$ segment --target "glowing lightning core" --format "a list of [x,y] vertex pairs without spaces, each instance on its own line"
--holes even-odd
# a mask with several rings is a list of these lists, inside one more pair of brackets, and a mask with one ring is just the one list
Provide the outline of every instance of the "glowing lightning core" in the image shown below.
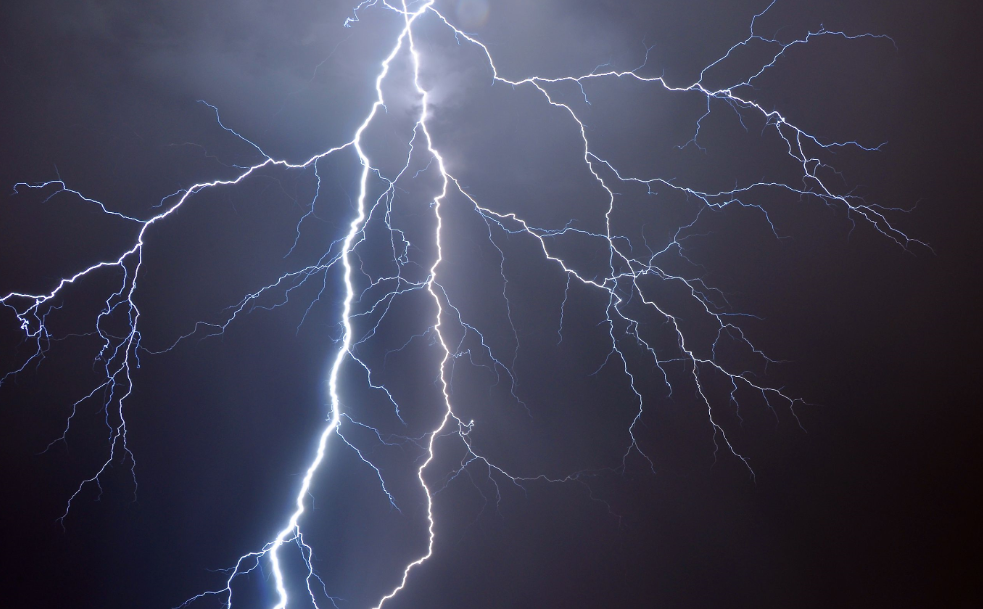
[[[166,349],[195,334],[220,335],[240,314],[249,312],[265,294],[282,293],[284,301],[295,288],[341,264],[344,291],[339,319],[342,333],[328,373],[329,415],[295,497],[293,511],[276,537],[259,549],[242,555],[228,572],[223,587],[193,596],[179,606],[185,607],[207,597],[218,597],[226,607],[232,607],[234,580],[269,560],[278,598],[274,609],[287,609],[290,598],[281,549],[295,543],[306,566],[306,600],[317,606],[312,548],[304,540],[301,522],[331,436],[336,435],[373,469],[393,508],[399,509],[379,467],[343,435],[343,424],[371,430],[385,444],[382,434],[343,408],[339,375],[345,362],[356,362],[366,373],[368,387],[384,392],[402,421],[400,405],[384,384],[373,381],[374,368],[358,355],[357,347],[373,337],[397,296],[413,291],[427,292],[435,310],[426,333],[440,349],[437,376],[442,402],[439,420],[419,438],[403,438],[423,449],[415,472],[426,501],[427,541],[426,551],[405,566],[394,587],[374,605],[379,609],[408,585],[412,571],[433,556],[436,534],[433,507],[437,490],[425,475],[435,458],[437,439],[457,434],[467,455],[447,479],[461,475],[473,462],[484,467],[497,492],[496,478],[520,486],[532,482],[582,482],[588,471],[555,477],[527,472],[511,473],[473,445],[471,434],[476,424],[459,416],[451,402],[453,362],[472,353],[464,346],[467,336],[475,337],[496,376],[503,372],[511,382],[511,394],[520,405],[513,368],[497,358],[477,327],[466,321],[438,279],[444,259],[445,206],[451,196],[461,196],[487,227],[489,241],[500,256],[504,286],[505,253],[493,234],[517,235],[532,242],[567,281],[560,313],[560,341],[565,308],[573,284],[600,293],[606,301],[604,318],[610,349],[601,366],[616,361],[636,402],[620,469],[624,469],[631,454],[639,455],[654,472],[656,464],[640,444],[635,432],[644,414],[645,396],[624,345],[630,344],[651,359],[671,394],[673,386],[667,364],[682,364],[707,417],[715,444],[750,466],[714,415],[707,379],[722,379],[731,387],[730,400],[736,404],[739,388],[756,392],[770,408],[774,399],[785,402],[793,415],[797,399],[722,361],[716,349],[727,340],[743,346],[761,362],[773,362],[751,343],[731,314],[718,304],[723,296],[702,280],[671,272],[661,262],[671,251],[684,258],[683,243],[704,212],[737,205],[760,213],[774,234],[778,232],[763,206],[745,200],[761,190],[779,191],[841,207],[853,221],[865,222],[902,247],[917,243],[891,224],[884,209],[851,194],[837,194],[822,175],[830,168],[818,155],[831,148],[877,149],[854,142],[825,142],[790,123],[785,116],[739,94],[792,49],[818,37],[886,39],[872,34],[855,35],[822,29],[787,43],[756,34],[754,24],[770,7],[752,18],[750,35],[700,72],[699,80],[686,86],[670,86],[663,77],[643,76],[640,69],[595,71],[580,76],[507,78],[500,74],[488,46],[453,24],[430,0],[422,3],[364,0],[344,25],[353,26],[361,12],[373,7],[396,12],[403,23],[375,78],[375,99],[351,140],[297,164],[272,158],[254,143],[222,123],[214,106],[219,126],[256,149],[263,157],[259,163],[244,168],[232,179],[197,183],[161,199],[162,212],[145,219],[122,214],[67,187],[62,181],[15,185],[15,192],[26,189],[70,194],[139,229],[133,244],[114,259],[100,261],[62,279],[47,293],[12,292],[1,297],[0,304],[13,311],[22,334],[35,348],[20,366],[0,378],[0,385],[44,357],[54,339],[46,321],[69,286],[113,268],[123,276],[95,320],[103,381],[74,404],[61,440],[66,437],[78,405],[102,393],[110,432],[108,459],[68,497],[62,521],[83,488],[100,485],[100,477],[117,458],[136,465],[128,444],[124,407],[132,392],[141,349],[140,312],[136,299],[147,232],[178,212],[199,192],[243,182],[264,168],[313,168],[320,188],[318,162],[343,151],[354,151],[361,165],[358,196],[345,236],[333,242],[318,262],[290,272],[243,298],[222,323],[200,323]],[[604,231],[595,232],[568,224],[560,228],[541,228],[512,212],[501,212],[480,201],[452,174],[431,133],[432,100],[421,78],[425,57],[417,46],[416,25],[427,17],[452,32],[459,44],[479,48],[495,83],[534,90],[550,108],[562,113],[579,135],[584,165],[606,198]],[[739,115],[754,115],[781,138],[785,152],[800,168],[801,187],[775,181],[752,183],[720,191],[704,191],[660,177],[636,177],[621,170],[591,145],[587,126],[572,104],[562,102],[553,87],[575,85],[589,105],[584,84],[614,79],[632,80],[673,93],[696,94],[706,99],[707,111],[696,125],[695,144],[712,103],[725,103]],[[664,248],[639,257],[630,240],[615,230],[615,183],[672,191],[698,202],[699,209]],[[363,136],[386,106],[384,86],[396,59],[409,59],[417,111],[405,163],[395,177],[386,177],[365,151]],[[428,266],[410,260],[410,238],[389,220],[396,189],[418,154],[425,154],[427,165],[412,177],[432,169],[439,173],[439,191],[432,199],[434,257]],[[708,349],[696,346],[671,307],[661,304],[646,278],[680,286],[708,321],[716,335]],[[358,249],[369,240],[367,228],[372,221],[385,223],[396,271],[392,276],[369,277],[370,286],[361,290],[354,276],[360,271]],[[703,83],[707,72],[753,41],[776,49],[750,76],[726,88],[710,88]],[[555,243],[567,235],[601,242],[606,252],[606,271],[591,273],[562,253]],[[675,349],[667,353],[643,332],[638,302],[645,313],[662,321],[674,337]],[[374,318],[376,323],[363,337],[358,334],[354,321]],[[121,338],[108,328],[122,315],[129,330]],[[423,278],[403,274],[411,263],[426,269]],[[375,178],[386,188],[374,201],[370,199]],[[367,295],[378,286],[394,286],[378,297]],[[364,312],[354,309],[364,299],[372,303]],[[511,308],[503,288],[503,294],[511,323]]]

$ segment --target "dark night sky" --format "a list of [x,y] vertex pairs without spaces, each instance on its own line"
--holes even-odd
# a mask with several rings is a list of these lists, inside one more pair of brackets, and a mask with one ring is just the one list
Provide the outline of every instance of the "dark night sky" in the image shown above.
[[[742,425],[725,401],[713,408],[757,478],[723,450],[716,459],[706,412],[685,386],[670,400],[654,374],[641,381],[650,396],[639,440],[656,463],[656,475],[635,454],[623,473],[591,476],[588,485],[527,483],[525,492],[500,480],[501,504],[485,471],[475,466],[436,495],[437,552],[389,607],[983,607],[978,442],[981,419],[973,383],[979,359],[979,192],[969,177],[978,170],[979,118],[969,110],[980,97],[975,20],[961,2],[782,0],[759,23],[762,33],[788,38],[816,28],[888,34],[896,41],[820,39],[791,53],[748,94],[823,138],[889,144],[874,154],[842,149],[824,157],[843,172],[843,185],[874,202],[916,210],[893,216],[899,228],[934,247],[902,249],[861,222],[852,232],[843,211],[768,193],[761,196],[784,239],[774,239],[757,215],[734,209],[707,217],[689,252],[707,280],[727,293],[735,309],[761,316],[744,324],[755,343],[784,364],[769,367],[767,381],[813,404],[797,408],[803,431],[784,404],[745,400]],[[283,524],[328,408],[324,380],[338,335],[338,274],[331,272],[320,302],[297,330],[321,280],[296,291],[287,306],[241,316],[221,338],[187,340],[166,355],[144,356],[126,412],[139,489],[118,460],[103,479],[101,499],[90,486],[79,495],[62,529],[56,522],[74,488],[105,459],[107,430],[95,403],[84,403],[67,441],[39,454],[61,431],[73,401],[97,384],[91,337],[56,342],[45,361],[0,388],[4,605],[11,607],[171,607],[221,581],[218,570],[272,538]],[[163,196],[195,182],[236,175],[232,165],[256,163],[256,151],[222,130],[200,98],[219,107],[223,121],[276,157],[297,161],[351,138],[373,96],[374,70],[398,25],[389,13],[370,9],[351,30],[341,27],[352,8],[346,1],[84,2],[40,1],[0,8],[0,187],[57,179],[116,210],[146,218]],[[520,237],[500,237],[519,347],[514,371],[530,417],[487,370],[458,363],[454,381],[461,417],[476,419],[475,443],[512,471],[555,475],[619,465],[635,406],[615,366],[589,377],[605,358],[601,299],[573,288],[561,346],[554,344],[565,281]],[[322,166],[317,219],[307,219],[296,251],[285,257],[315,191],[313,171],[265,171],[245,184],[201,194],[148,238],[138,300],[145,348],[160,349],[284,272],[311,261],[345,231],[356,189],[357,158],[342,155]],[[481,201],[556,228],[572,216],[597,229],[604,200],[581,167],[572,123],[525,89],[492,86],[481,56],[432,22],[421,24],[421,45],[439,68],[424,77],[435,101],[433,132],[451,170]],[[681,86],[747,34],[748,21],[767,4],[759,1],[493,0],[487,22],[473,28],[508,78],[588,73],[600,63],[631,70],[654,44],[645,72]],[[373,606],[426,543],[414,447],[384,448],[354,430],[349,437],[378,461],[403,512],[392,510],[372,471],[334,437],[305,527],[321,574],[343,609]],[[699,98],[662,95],[653,88],[611,81],[587,85],[589,138],[631,175],[659,175],[713,190],[763,178],[795,181],[794,168],[756,124],[745,134],[729,109],[715,107],[695,146],[683,147],[706,105]],[[56,278],[128,248],[136,232],[71,196],[28,192],[0,200],[0,292],[50,290]],[[515,346],[504,315],[498,260],[483,225],[458,197],[448,201],[445,279],[450,297],[483,328],[501,360],[510,362]],[[437,352],[424,338],[387,360],[383,379],[399,395],[412,436],[433,426]],[[371,133],[370,152],[388,172],[402,160],[410,99],[398,91],[396,74],[388,113]],[[376,363],[429,325],[427,299],[409,295],[363,355]],[[626,186],[624,231],[650,225],[653,246],[679,224],[685,205],[664,193],[665,210]],[[399,432],[390,409],[355,366],[343,369],[344,405],[388,434]],[[112,285],[107,274],[72,292],[52,327],[58,335],[90,331],[98,299]],[[426,172],[399,216],[423,260],[430,255]],[[26,355],[12,313],[0,312],[1,371],[18,367]],[[265,606],[272,583],[257,573],[240,579],[242,607]],[[435,488],[463,451],[447,439],[432,474]],[[757,59],[752,53],[707,75],[708,86],[719,85]],[[573,243],[568,254],[589,269],[596,251]],[[580,92],[556,89],[572,105]],[[456,2],[437,3],[454,16]]]

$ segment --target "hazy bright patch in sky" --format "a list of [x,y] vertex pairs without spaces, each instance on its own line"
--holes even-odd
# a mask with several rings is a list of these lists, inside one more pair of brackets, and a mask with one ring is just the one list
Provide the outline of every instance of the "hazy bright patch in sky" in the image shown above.
[[466,31],[479,29],[484,25],[488,17],[490,8],[488,0],[459,0],[456,9],[456,13],[460,27]]

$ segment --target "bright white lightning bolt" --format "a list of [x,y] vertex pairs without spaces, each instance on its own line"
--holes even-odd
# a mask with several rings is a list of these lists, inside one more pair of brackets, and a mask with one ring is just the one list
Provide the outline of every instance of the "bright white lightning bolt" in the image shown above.
[[[291,598],[280,551],[290,544],[297,545],[306,568],[307,600],[317,606],[311,548],[304,540],[301,522],[331,436],[336,434],[373,469],[388,500],[397,507],[379,468],[343,436],[343,424],[369,428],[383,441],[380,432],[359,422],[343,405],[339,374],[346,361],[364,367],[369,387],[383,391],[400,416],[399,406],[389,390],[373,381],[373,369],[358,356],[355,348],[373,336],[397,296],[410,291],[426,291],[433,303],[434,315],[427,331],[441,351],[436,375],[444,404],[437,425],[412,441],[424,450],[415,473],[426,500],[427,546],[419,557],[405,565],[396,585],[374,605],[379,609],[408,585],[412,572],[435,552],[436,526],[433,509],[437,490],[424,474],[435,459],[437,439],[456,433],[468,455],[448,477],[455,478],[474,462],[484,466],[497,489],[493,475],[519,486],[529,482],[581,482],[587,472],[574,472],[562,477],[509,472],[475,447],[470,437],[476,423],[459,418],[452,404],[452,367],[455,360],[471,353],[462,347],[468,335],[476,335],[496,374],[502,369],[510,378],[516,400],[514,371],[494,356],[483,335],[463,317],[438,279],[444,258],[444,206],[458,194],[488,226],[488,239],[501,256],[503,281],[505,253],[493,238],[495,231],[530,239],[567,282],[560,315],[560,326],[572,283],[603,294],[610,349],[603,364],[618,362],[638,408],[628,430],[621,470],[631,454],[638,454],[655,471],[655,462],[641,447],[635,431],[644,414],[645,398],[623,344],[627,341],[649,356],[672,392],[672,382],[665,366],[672,362],[683,363],[707,416],[714,442],[751,467],[713,415],[712,399],[703,386],[710,375],[727,380],[733,402],[740,387],[757,392],[770,407],[773,399],[784,401],[793,412],[797,399],[717,360],[717,342],[730,339],[745,346],[764,362],[772,361],[750,343],[743,331],[717,303],[713,288],[698,279],[666,271],[659,260],[672,250],[681,255],[687,231],[695,225],[703,211],[734,206],[753,208],[777,234],[764,207],[744,200],[763,190],[780,191],[844,208],[853,220],[865,222],[902,247],[917,243],[891,224],[886,209],[849,194],[838,194],[821,174],[828,166],[817,156],[825,149],[848,146],[875,151],[856,142],[824,142],[796,126],[776,110],[769,110],[740,92],[780,60],[789,49],[821,36],[849,39],[887,37],[820,30],[786,43],[755,34],[753,17],[750,35],[701,71],[699,80],[686,86],[672,86],[661,77],[641,76],[642,69],[597,71],[577,76],[507,78],[499,73],[489,48],[438,11],[431,0],[422,3],[364,0],[345,26],[353,25],[361,11],[375,7],[397,12],[403,23],[375,77],[375,99],[351,140],[297,164],[272,158],[252,142],[218,121],[222,128],[255,147],[263,159],[231,179],[197,183],[160,200],[163,211],[146,219],[124,215],[69,188],[62,181],[17,185],[14,190],[58,188],[55,194],[69,193],[138,229],[133,245],[114,259],[97,262],[61,280],[47,293],[10,292],[0,302],[14,313],[24,337],[35,345],[33,353],[0,380],[0,385],[44,357],[54,339],[46,322],[68,287],[112,268],[123,274],[117,289],[107,297],[94,325],[103,346],[96,357],[104,372],[104,381],[74,404],[62,440],[69,431],[76,406],[102,392],[110,430],[109,457],[69,496],[62,521],[83,488],[100,484],[100,476],[117,458],[135,463],[127,439],[124,405],[131,395],[141,346],[140,313],[136,300],[147,232],[180,211],[198,192],[241,183],[264,168],[313,168],[317,177],[318,162],[338,153],[354,151],[361,164],[358,195],[346,235],[332,243],[317,263],[292,271],[241,299],[223,323],[200,323],[168,348],[204,329],[206,336],[220,334],[263,295],[282,292],[285,300],[294,288],[340,264],[344,291],[339,322],[343,331],[327,377],[330,412],[295,497],[293,511],[275,538],[258,550],[243,554],[229,571],[223,588],[194,596],[179,606],[185,607],[207,597],[218,597],[231,608],[234,581],[269,560],[278,597],[275,609],[286,609]],[[428,17],[451,31],[460,44],[480,48],[494,83],[535,90],[549,107],[562,114],[579,135],[584,165],[605,194],[604,232],[591,232],[569,224],[560,228],[540,228],[511,212],[501,212],[472,194],[450,170],[431,131],[432,95],[422,83],[425,55],[417,48],[416,26]],[[779,182],[758,182],[715,192],[682,186],[666,178],[629,176],[591,147],[587,125],[571,104],[561,102],[552,87],[565,84],[578,86],[586,101],[585,83],[626,78],[671,92],[705,96],[708,115],[711,103],[720,102],[759,118],[781,138],[788,156],[801,167],[801,187]],[[615,183],[667,189],[700,201],[701,209],[689,224],[679,227],[671,243],[641,258],[612,225],[616,202]],[[387,219],[397,187],[417,154],[426,154],[427,166],[439,172],[439,191],[432,199],[434,257],[423,279],[414,281],[401,275],[409,260],[410,241]],[[384,85],[399,57],[409,59],[418,110],[405,164],[395,177],[384,177],[364,148],[363,136],[386,106]],[[370,289],[359,290],[355,280],[359,246],[368,242],[367,225],[383,214],[397,271],[394,276],[371,278],[371,286],[395,284],[364,311],[354,311]],[[642,280],[652,278],[682,286],[692,301],[715,325],[717,336],[708,355],[701,355],[675,315]],[[752,41],[775,46],[776,52],[754,74],[726,88],[712,89],[702,84],[706,72]],[[605,242],[607,274],[592,277],[552,246],[560,237],[573,234]],[[663,355],[641,329],[642,319],[627,308],[633,298],[674,332],[677,351]],[[124,314],[130,331],[121,338],[106,329],[111,319]],[[377,314],[376,323],[367,335],[358,337],[353,322]],[[370,194],[376,178],[386,189],[372,202]],[[447,329],[449,325],[463,335],[457,345]],[[116,405],[111,421],[108,406]]]

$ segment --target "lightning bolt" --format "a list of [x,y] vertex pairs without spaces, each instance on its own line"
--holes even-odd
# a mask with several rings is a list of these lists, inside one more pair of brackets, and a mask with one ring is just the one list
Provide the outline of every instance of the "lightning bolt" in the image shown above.
[[[865,223],[902,248],[923,244],[896,228],[889,218],[893,210],[840,191],[831,182],[826,152],[847,147],[873,152],[881,146],[823,140],[794,124],[779,111],[765,108],[750,95],[755,81],[797,47],[820,38],[894,43],[886,36],[817,29],[796,40],[782,41],[756,33],[755,23],[771,6],[751,18],[749,35],[703,69],[695,82],[680,86],[646,73],[646,63],[632,70],[597,69],[581,75],[508,77],[501,73],[488,46],[448,18],[430,1],[364,0],[344,27],[359,27],[360,15],[371,8],[395,13],[402,23],[375,75],[375,98],[350,140],[297,163],[275,158],[221,121],[218,108],[207,103],[221,128],[251,146],[261,158],[229,179],[196,183],[164,197],[154,206],[161,211],[146,218],[124,214],[57,181],[14,185],[14,193],[41,192],[46,198],[70,195],[134,232],[132,244],[115,258],[98,261],[58,280],[48,292],[13,291],[1,297],[0,303],[11,312],[31,353],[0,379],[0,387],[43,360],[57,339],[48,317],[57,316],[72,286],[83,282],[114,281],[91,326],[101,345],[95,357],[102,380],[73,404],[63,434],[52,443],[66,440],[79,405],[101,399],[108,436],[108,455],[66,500],[62,526],[79,494],[92,485],[100,490],[103,475],[114,462],[128,463],[136,491],[136,460],[128,442],[125,412],[130,402],[141,354],[167,353],[191,337],[205,338],[222,334],[243,314],[282,306],[299,287],[320,279],[323,285],[304,317],[328,289],[328,271],[341,273],[340,334],[327,377],[329,413],[293,501],[293,509],[274,538],[261,547],[245,553],[225,572],[224,585],[186,599],[179,608],[213,597],[232,608],[235,580],[268,564],[277,590],[275,609],[285,609],[292,602],[291,578],[303,579],[304,602],[335,601],[313,567],[314,548],[305,540],[302,525],[333,437],[350,447],[375,476],[394,511],[402,508],[381,467],[345,433],[368,431],[383,445],[412,446],[419,451],[414,473],[425,501],[426,545],[404,568],[373,608],[380,609],[411,583],[412,574],[436,552],[435,498],[451,481],[483,470],[501,502],[500,484],[582,484],[598,502],[588,482],[605,471],[624,472],[633,454],[655,473],[657,464],[638,435],[649,397],[640,378],[656,369],[669,395],[687,383],[705,414],[715,447],[742,461],[753,478],[750,460],[741,453],[714,412],[714,397],[706,385],[723,381],[729,388],[729,401],[740,408],[739,392],[755,393],[770,408],[782,403],[793,416],[801,399],[759,380],[755,373],[730,362],[717,352],[738,346],[763,366],[776,362],[752,344],[739,322],[748,315],[731,311],[723,293],[699,277],[672,270],[671,258],[688,261],[686,246],[707,214],[735,206],[758,214],[777,239],[780,232],[765,206],[754,201],[761,192],[776,192],[844,210],[853,223]],[[635,402],[619,462],[554,477],[533,471],[510,471],[477,445],[472,436],[477,423],[459,414],[454,403],[454,369],[460,359],[488,370],[508,385],[511,398],[534,417],[535,407],[524,401],[516,370],[520,337],[512,320],[505,240],[524,240],[566,281],[556,338],[562,343],[564,315],[575,290],[600,295],[608,350],[597,370],[615,364]],[[353,153],[361,166],[358,190],[345,234],[331,243],[317,261],[288,272],[245,296],[218,322],[201,322],[161,350],[143,347],[138,295],[146,244],[156,228],[193,203],[199,193],[243,183],[267,169],[313,169],[320,194],[319,162]],[[420,27],[443,27],[463,47],[479,51],[493,86],[530,91],[578,137],[583,167],[603,194],[603,228],[587,229],[574,221],[547,228],[476,196],[452,171],[432,128],[435,108],[425,77],[428,57],[419,45]],[[799,173],[800,184],[772,181],[739,184],[728,190],[702,190],[665,177],[631,175],[592,144],[591,128],[579,104],[564,100],[562,88],[574,86],[589,107],[588,87],[627,80],[668,94],[698,96],[707,104],[688,145],[699,147],[701,125],[713,108],[730,107],[742,125],[753,118],[772,134]],[[415,341],[428,341],[438,352],[435,376],[441,402],[431,427],[416,435],[390,435],[358,419],[357,410],[346,403],[341,370],[348,363],[364,370],[366,387],[386,397],[399,421],[406,425],[398,397],[378,378],[382,371],[359,351],[385,329],[381,325],[400,300],[413,293],[426,294],[431,312],[425,331],[407,336],[398,353]],[[467,207],[487,230],[487,240],[496,253],[513,353],[499,356],[476,324],[468,320],[444,283],[447,211],[452,206]],[[664,246],[654,249],[618,232],[617,201],[621,187],[676,194],[694,203],[695,210]],[[415,117],[402,169],[389,176],[373,160],[366,134],[388,110],[385,90],[401,62],[407,62]],[[408,182],[436,175],[427,210],[432,222],[428,255],[394,219],[393,209]],[[765,61],[737,82],[720,89],[704,84],[710,71],[752,43],[773,50]],[[682,316],[664,298],[660,288],[680,290],[714,334],[708,344],[687,330]],[[432,473],[442,439],[454,438],[465,456],[447,472]],[[599,270],[570,254],[566,242],[601,243],[605,259]],[[373,275],[365,269],[363,250],[388,257],[392,274]],[[304,566],[303,573],[291,574],[283,556],[294,545]],[[299,222],[289,258],[301,239],[302,225],[314,212],[314,202]],[[645,328],[656,322],[673,337],[669,344]]]

